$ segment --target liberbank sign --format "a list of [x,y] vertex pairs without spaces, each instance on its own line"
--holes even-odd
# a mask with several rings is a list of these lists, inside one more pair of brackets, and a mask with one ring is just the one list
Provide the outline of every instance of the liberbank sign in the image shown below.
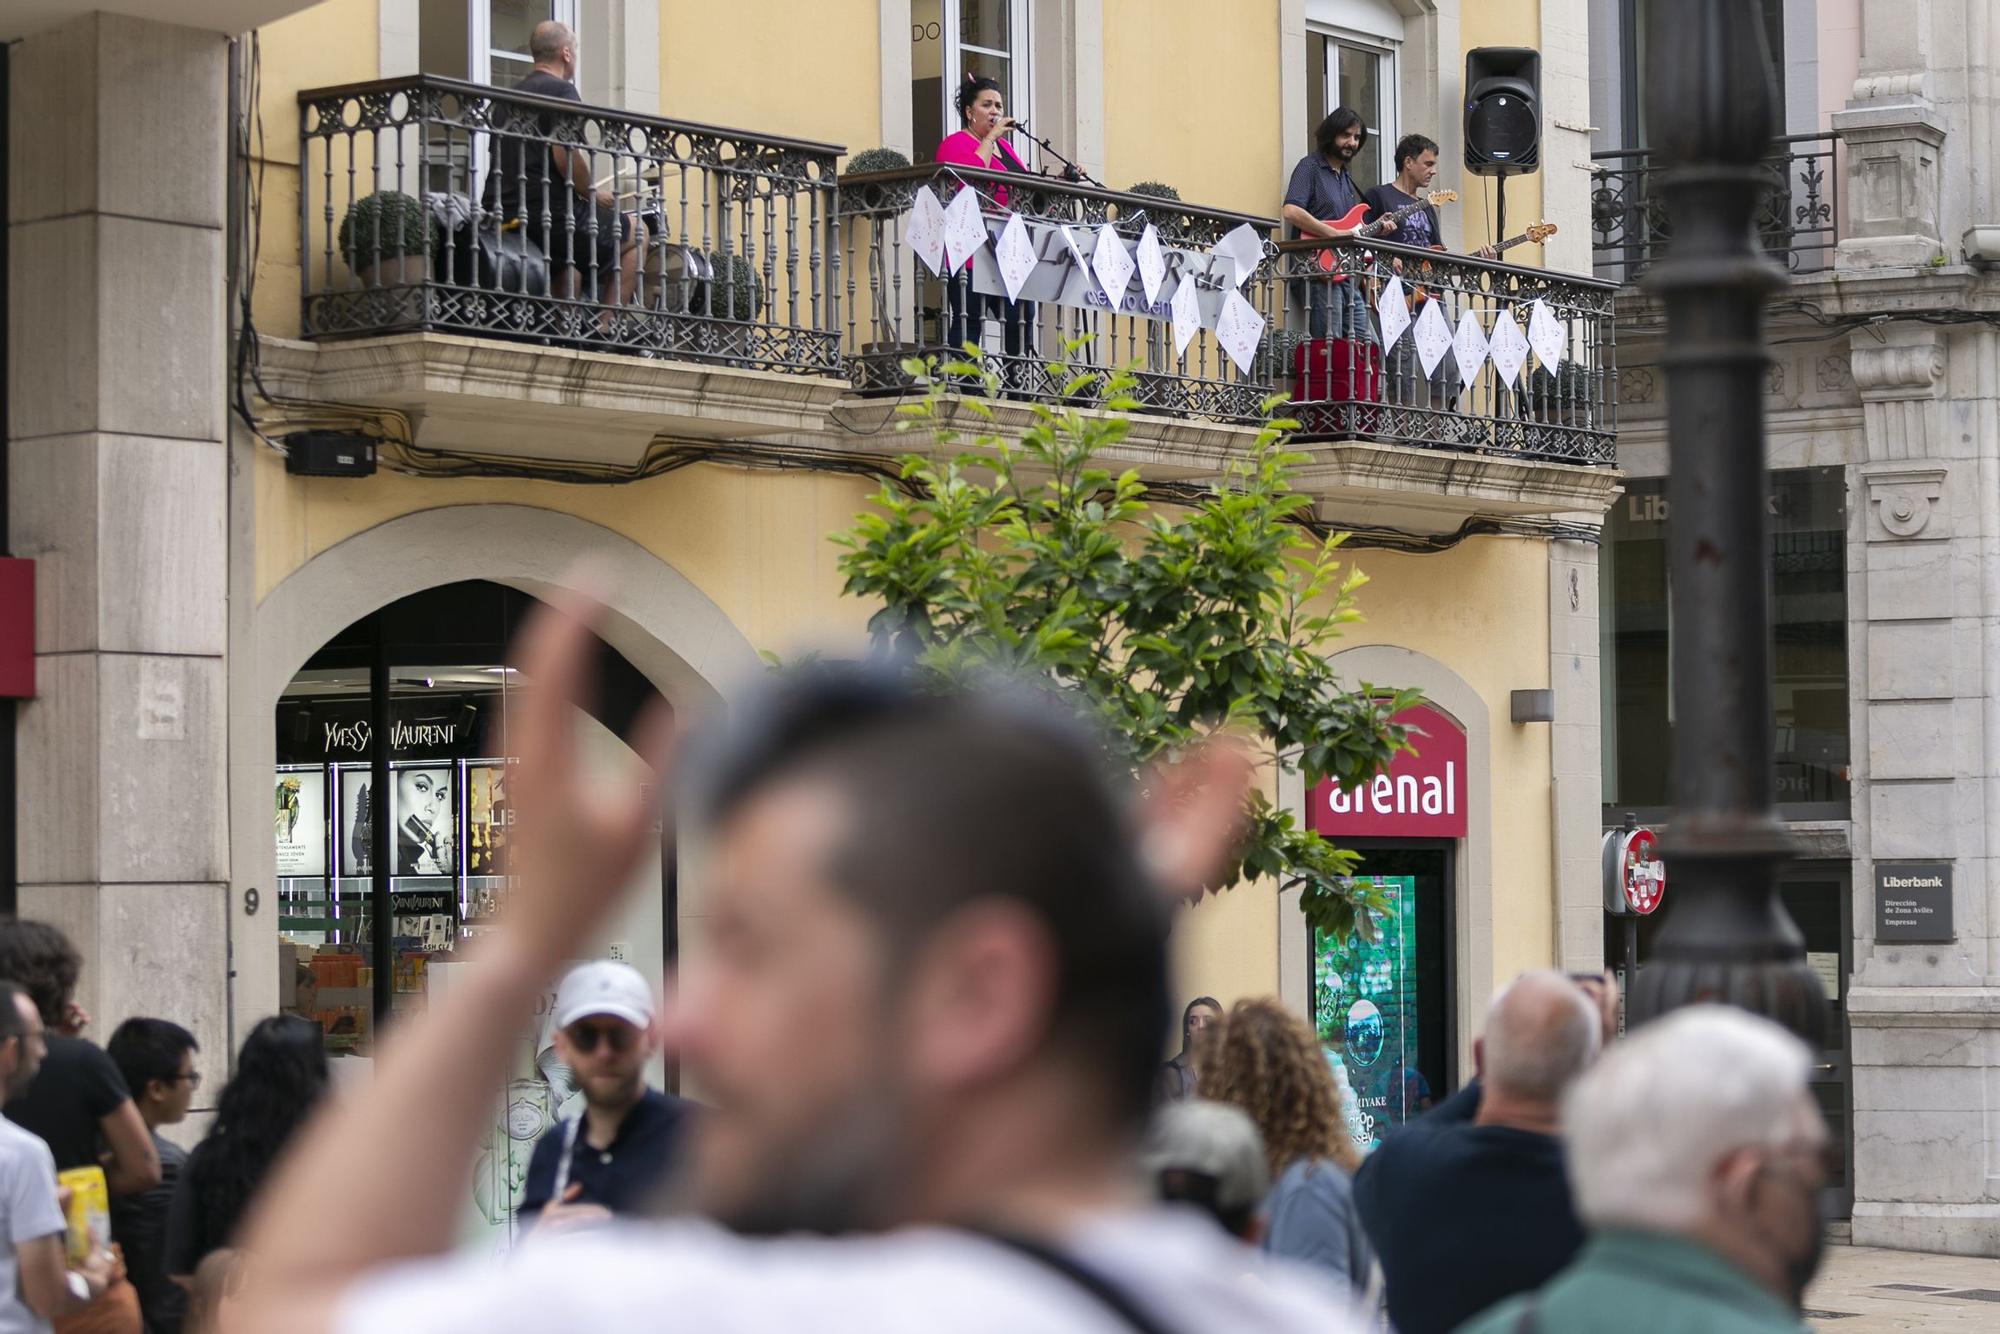
[[1309,803],[1309,823],[1314,832],[1329,836],[1456,839],[1466,836],[1468,825],[1466,779],[1467,742],[1464,732],[1450,719],[1429,705],[1418,705],[1395,714],[1394,721],[1409,728],[1413,752],[1400,753],[1382,773],[1349,791],[1328,780],[1314,786]]

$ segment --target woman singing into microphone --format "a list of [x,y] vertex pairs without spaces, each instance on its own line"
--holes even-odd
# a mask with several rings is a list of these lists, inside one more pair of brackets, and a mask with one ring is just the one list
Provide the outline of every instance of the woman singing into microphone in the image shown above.
[[[1013,123],[1005,116],[1002,90],[996,79],[967,75],[954,99],[964,127],[942,140],[934,154],[935,163],[979,168],[992,171],[1025,173],[1028,169],[1007,142],[1006,133]],[[1032,305],[971,291],[971,260],[947,280],[948,324],[945,341],[954,351],[981,340],[983,319],[989,304],[998,307],[1003,326],[1004,346],[1009,362],[1001,369],[1005,378],[1013,375],[1013,362],[1022,352],[1023,328],[1032,317]],[[992,189],[993,205],[1005,209],[1009,198],[1006,187],[999,186]]]

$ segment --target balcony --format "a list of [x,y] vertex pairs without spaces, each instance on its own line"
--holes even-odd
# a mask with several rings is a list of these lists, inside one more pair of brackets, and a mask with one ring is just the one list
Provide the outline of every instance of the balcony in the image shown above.
[[[1764,165],[1772,181],[1755,225],[1766,251],[1794,275],[1813,275],[1831,268],[1841,220],[1838,195],[1840,141],[1837,134],[1790,135],[1775,141]],[[1623,283],[1634,283],[1664,248],[1672,233],[1655,179],[1662,169],[1644,149],[1594,154],[1592,209],[1594,262],[1597,275]]]
[[[1277,242],[1278,222],[1193,205],[975,169],[932,165],[841,178],[847,361],[858,401],[910,393],[909,359],[953,360],[964,340],[979,343],[999,383],[996,417],[1064,398],[1067,376],[1050,373],[1047,362],[1065,359],[1080,372],[1132,366],[1138,407],[1128,457],[1161,470],[1198,472],[1241,441],[1272,397],[1288,400],[1316,491],[1447,510],[1526,513],[1602,507],[1615,457],[1613,283],[1383,243]],[[1449,350],[1427,372],[1413,333],[1427,303],[1454,333],[1469,323],[1481,347],[1507,323],[1522,334],[1534,308],[1560,332],[1553,370],[1527,360],[1510,380],[1482,352],[1463,375]],[[942,206],[972,190],[986,241],[955,279],[921,255],[915,209],[925,189]],[[1108,230],[1137,266],[1147,225],[1158,235],[1161,279],[1150,305],[1136,275],[1115,308],[1092,272],[1100,234]],[[1393,278],[1404,284],[1413,326],[1384,353],[1374,306]],[[998,250],[1013,217],[1022,218],[1028,255],[1017,301],[1008,302]],[[1221,311],[1233,291],[1262,331],[1232,355],[1217,332]],[[1177,330],[1173,307],[1184,283],[1195,289],[1195,306]],[[1351,312],[1344,327],[1321,328],[1319,309]]]
[[840,147],[655,118],[422,75],[300,93],[301,344],[276,348],[266,362],[307,397],[369,401],[407,412],[427,446],[547,455],[554,432],[593,440],[579,456],[598,462],[630,461],[663,429],[720,438],[817,429],[840,386],[835,178]]

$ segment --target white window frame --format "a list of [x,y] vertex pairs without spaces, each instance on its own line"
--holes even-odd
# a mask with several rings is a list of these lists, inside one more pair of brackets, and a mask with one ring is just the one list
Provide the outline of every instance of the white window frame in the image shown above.
[[[1393,177],[1393,149],[1401,133],[1401,84],[1399,62],[1402,41],[1385,35],[1320,23],[1310,23],[1307,30],[1307,42],[1322,42],[1367,53],[1378,60],[1377,84],[1382,91],[1381,122],[1369,119],[1368,128],[1370,140],[1382,144],[1381,161],[1385,181]],[[1328,113],[1340,105],[1338,58],[1323,61],[1322,102]]]
[[[468,19],[468,68],[470,81],[489,85],[493,83],[493,67],[496,54],[511,62],[514,58],[512,53],[496,53],[492,47],[491,0],[468,0],[466,7]],[[573,32],[578,31],[579,19],[578,8],[579,0],[550,0],[550,18],[565,24]],[[575,81],[581,88],[583,53],[579,48],[578,57],[579,69]]]
[[[1006,112],[1010,117],[1033,123],[1032,32],[1032,0],[1009,0],[1008,24],[1013,47],[1012,51],[966,44],[961,39],[959,4],[954,0],[941,0],[940,80],[943,103],[941,114],[947,136],[960,127],[955,98],[965,51],[996,56],[1008,61],[1013,89]],[[1026,165],[1038,166],[1033,157],[1034,146],[1027,136],[1017,131],[1008,136],[1009,145]]]

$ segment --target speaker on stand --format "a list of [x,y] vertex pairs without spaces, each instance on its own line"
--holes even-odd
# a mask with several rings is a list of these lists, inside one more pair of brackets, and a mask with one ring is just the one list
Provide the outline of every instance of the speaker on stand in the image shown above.
[[1466,97],[1463,127],[1466,168],[1471,174],[1496,177],[1496,242],[1505,236],[1504,183],[1507,176],[1538,171],[1540,155],[1539,52],[1527,47],[1481,47],[1467,52],[1465,81]]

